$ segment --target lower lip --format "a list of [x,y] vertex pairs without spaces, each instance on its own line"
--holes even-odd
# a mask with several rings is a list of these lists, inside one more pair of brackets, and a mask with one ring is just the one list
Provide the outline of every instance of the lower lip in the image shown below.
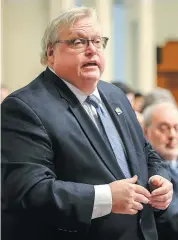
[[87,66],[82,68],[85,70],[94,71],[95,71],[99,68],[96,66]]

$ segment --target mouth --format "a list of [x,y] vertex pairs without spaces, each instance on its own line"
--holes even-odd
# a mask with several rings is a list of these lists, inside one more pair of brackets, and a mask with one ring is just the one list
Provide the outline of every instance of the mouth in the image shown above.
[[84,63],[82,66],[82,68],[89,68],[94,67],[98,67],[98,65],[96,61],[91,61]]
[[178,148],[178,143],[169,143],[168,145],[167,143],[167,148],[171,149],[175,149]]

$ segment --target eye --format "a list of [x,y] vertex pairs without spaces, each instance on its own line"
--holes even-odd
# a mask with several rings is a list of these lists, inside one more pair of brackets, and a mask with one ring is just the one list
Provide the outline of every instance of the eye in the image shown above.
[[102,46],[102,42],[101,38],[97,38],[93,40],[94,43],[96,47],[101,47]]
[[161,126],[160,129],[160,131],[163,133],[167,131],[168,131],[169,128],[168,127],[164,125],[165,126]]
[[99,38],[98,38],[94,40],[96,44],[97,43],[101,43],[101,39]]
[[85,44],[85,39],[74,39],[73,42],[74,46],[81,46]]

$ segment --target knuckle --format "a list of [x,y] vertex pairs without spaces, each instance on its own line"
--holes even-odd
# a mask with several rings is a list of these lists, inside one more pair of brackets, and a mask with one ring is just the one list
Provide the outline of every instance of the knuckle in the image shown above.
[[130,200],[127,205],[127,208],[130,209],[131,209],[133,204],[132,203]]
[[144,209],[143,208],[142,204],[140,204],[138,205],[139,209],[140,210]]
[[167,204],[163,205],[162,209],[163,208],[164,209],[166,209],[168,205]]
[[163,201],[167,201],[168,197],[168,195],[164,195],[162,198]]
[[130,191],[134,191],[134,187],[135,189],[134,185],[130,184],[128,186],[128,190]]
[[166,201],[163,205],[162,203],[162,207],[161,205],[162,209],[166,209],[169,205],[170,204]]
[[133,191],[132,190],[129,194],[130,198],[133,199],[135,195]]
[[168,199],[165,203],[166,206],[170,204],[170,200]]
[[129,212],[131,213],[129,214],[134,215],[138,213],[138,211],[136,210],[134,210]]

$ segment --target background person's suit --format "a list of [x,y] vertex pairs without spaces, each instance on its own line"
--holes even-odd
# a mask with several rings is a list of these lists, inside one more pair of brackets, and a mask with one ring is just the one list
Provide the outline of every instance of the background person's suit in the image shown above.
[[[35,80],[24,88],[10,95],[2,104],[2,194],[3,198],[2,205],[2,240],[32,240],[56,240],[69,238],[88,239],[136,240],[142,239],[139,225],[146,239],[156,240],[154,219],[151,207],[145,205],[143,211],[136,215],[129,215],[111,214],[91,221],[94,198],[94,185],[101,184],[107,184],[117,179],[123,179],[124,177],[111,150],[101,137],[94,124],[77,99],[64,83],[53,73],[48,68]],[[148,177],[153,174],[161,174],[168,179],[167,172],[161,166],[160,159],[146,142],[134,112],[125,96],[117,87],[101,81],[98,86],[101,97],[116,126],[119,131],[127,152],[130,169],[133,175],[138,174],[138,183],[147,188]],[[119,116],[115,110],[119,106],[122,112]],[[147,166],[148,161],[149,173]]]
[[173,185],[173,191],[174,189],[173,197],[172,201],[168,208],[166,212],[159,217],[156,222],[157,222],[157,226],[158,230],[159,240],[168,240],[166,239],[177,240],[178,238],[178,163],[174,168],[170,166],[170,173],[171,181]]

